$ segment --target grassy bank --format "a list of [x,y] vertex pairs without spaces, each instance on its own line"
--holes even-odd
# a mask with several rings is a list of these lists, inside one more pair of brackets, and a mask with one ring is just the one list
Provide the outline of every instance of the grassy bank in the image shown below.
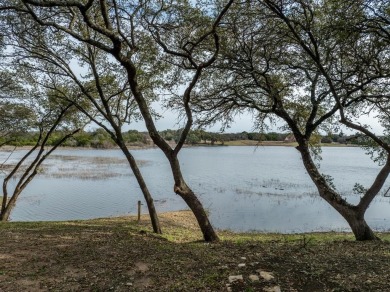
[[[161,236],[152,234],[147,217],[143,217],[139,225],[133,217],[64,222],[28,223],[0,223],[0,291],[205,291],[225,291],[229,276],[242,275],[244,280],[231,286],[233,291],[264,291],[268,288],[278,286],[284,291],[386,291],[389,282],[390,254],[390,234],[380,234],[382,242],[354,242],[351,234],[319,233],[300,235],[260,234],[239,234],[220,231],[221,242],[214,244],[207,244],[201,241],[201,235],[190,212],[175,212],[160,215],[165,234]],[[258,270],[272,272],[275,279],[251,281],[248,276],[258,274]]]

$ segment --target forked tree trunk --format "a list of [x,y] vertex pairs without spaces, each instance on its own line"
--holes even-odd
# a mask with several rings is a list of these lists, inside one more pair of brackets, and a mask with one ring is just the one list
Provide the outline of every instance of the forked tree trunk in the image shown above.
[[369,227],[364,218],[364,215],[358,215],[357,212],[347,212],[347,214],[343,215],[343,216],[347,221],[350,226],[353,233],[357,241],[376,240],[380,240],[374,233],[370,227]]
[[194,214],[201,230],[205,241],[209,242],[218,241],[219,239],[209,220],[207,215],[201,203],[195,194],[187,185],[184,180],[180,169],[180,165],[177,157],[179,149],[175,151],[166,142],[159,133],[156,128],[151,114],[149,110],[149,106],[138,87],[136,68],[129,59],[123,58],[117,54],[113,54],[124,67],[127,70],[130,87],[143,117],[150,136],[153,141],[163,152],[167,158],[171,166],[172,173],[175,183],[174,192],[182,197]]
[[302,139],[299,135],[295,135],[299,144],[297,148],[301,155],[305,168],[318,190],[320,196],[328,202],[348,223],[357,241],[370,240],[379,240],[374,233],[365,220],[364,215],[367,208],[361,209],[348,203],[341,195],[331,188],[324,178],[319,172],[310,155],[309,149],[306,141]]
[[[58,141],[55,144],[51,149],[44,154],[44,149],[50,137],[62,120],[64,116],[73,105],[70,104],[62,110],[48,132],[45,135],[43,129],[40,125],[39,137],[36,143],[19,161],[9,174],[3,179],[3,200],[1,208],[0,221],[8,221],[10,214],[16,203],[17,199],[21,193],[34,178],[37,174],[40,166],[51,154],[54,151],[68,139],[81,130],[79,128],[67,134]],[[25,161],[39,146],[39,149],[37,155],[22,174],[16,185],[16,186],[8,202],[8,191],[7,189],[9,180],[14,177],[19,169]]]

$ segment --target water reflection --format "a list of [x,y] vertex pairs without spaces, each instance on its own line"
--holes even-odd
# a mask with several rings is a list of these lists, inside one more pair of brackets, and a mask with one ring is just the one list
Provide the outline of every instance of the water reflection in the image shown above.
[[[337,230],[349,230],[345,221],[324,201],[318,197],[315,187],[306,174],[297,151],[290,147],[200,147],[184,149],[181,155],[182,169],[190,185],[210,212],[211,220],[217,228],[246,231],[255,230],[274,232],[295,232]],[[122,215],[136,212],[136,202],[143,199],[142,194],[120,150],[58,150],[46,163],[41,174],[32,182],[21,196],[11,217],[13,221],[82,219]],[[320,171],[333,176],[336,187],[351,202],[357,202],[360,198],[351,192],[356,181],[366,186],[373,180],[379,169],[359,148],[324,148]],[[133,152],[154,197],[158,212],[187,208],[182,199],[173,193],[173,183],[168,164],[159,149],[139,150]],[[367,220],[375,229],[384,230],[390,229],[390,199],[380,195],[372,204],[367,213]],[[0,160],[6,157],[10,153],[0,152]],[[9,162],[15,161],[17,157],[13,156]],[[390,184],[385,184],[384,191],[388,188]],[[22,150],[15,154],[22,155]]]

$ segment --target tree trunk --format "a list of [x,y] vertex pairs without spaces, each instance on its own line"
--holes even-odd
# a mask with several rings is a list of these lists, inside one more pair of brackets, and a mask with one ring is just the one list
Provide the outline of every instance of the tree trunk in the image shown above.
[[180,185],[181,186],[175,185],[174,190],[176,194],[180,195],[189,207],[195,216],[200,227],[205,241],[208,242],[214,242],[219,241],[218,235],[216,233],[210,222],[206,213],[201,203],[193,191],[188,187],[183,180]]
[[14,207],[16,203],[16,201],[21,192],[21,190],[15,190],[9,201],[6,205],[7,206],[3,208],[1,213],[0,216],[0,221],[4,222],[8,221],[12,210]]
[[173,176],[175,181],[174,192],[181,196],[193,213],[196,218],[204,238],[205,242],[214,242],[219,241],[218,236],[209,220],[206,212],[202,204],[199,200],[194,192],[189,188],[184,179],[182,175],[179,162],[177,158],[177,154],[172,153],[172,156],[166,155],[170,163]]
[[138,107],[144,119],[145,125],[152,140],[164,153],[170,163],[173,176],[175,182],[174,191],[182,197],[194,214],[202,231],[205,241],[210,242],[219,240],[217,235],[208,219],[207,215],[201,203],[191,189],[187,185],[184,180],[180,169],[180,165],[177,156],[180,148],[177,148],[176,151],[172,150],[171,146],[162,138],[157,129],[149,109],[149,105],[143,96],[138,85],[137,78],[137,72],[136,68],[129,58],[124,58],[119,54],[114,52],[113,55],[124,67],[127,71],[130,88],[138,105]]
[[305,168],[318,190],[320,196],[324,199],[337,211],[345,218],[355,236],[356,240],[360,241],[367,240],[378,240],[374,233],[365,220],[364,215],[366,208],[364,210],[350,204],[328,184],[324,177],[319,172],[311,157],[307,143],[300,135],[294,133],[299,145],[297,148],[301,155]]
[[123,143],[118,143],[122,151],[125,155],[135,176],[140,187],[144,197],[147,204],[148,209],[151,221],[153,227],[153,231],[158,234],[162,234],[162,232],[157,213],[154,204],[153,199],[149,191],[141,173],[136,162],[134,158],[127,148]]
[[355,210],[349,210],[349,212],[345,212],[344,214],[341,214],[347,221],[351,228],[357,241],[376,240],[380,240],[374,233],[370,227],[369,227],[364,218],[364,215],[359,215],[357,211]]

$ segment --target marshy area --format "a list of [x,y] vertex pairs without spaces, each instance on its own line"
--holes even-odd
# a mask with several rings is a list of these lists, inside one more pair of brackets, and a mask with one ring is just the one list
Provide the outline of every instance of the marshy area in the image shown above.
[[[147,216],[142,216],[139,224],[134,217],[122,217],[81,221],[55,222],[33,222],[29,223],[13,222],[0,224],[0,291],[226,291],[230,276],[241,275],[243,279],[230,285],[231,291],[272,291],[278,287],[283,291],[384,291],[388,290],[390,261],[390,234],[384,233],[379,235],[383,241],[367,242],[356,242],[350,233],[315,233],[288,235],[272,234],[219,232],[221,242],[210,244],[201,241],[202,237],[192,214],[187,211],[160,214],[164,233],[161,237],[152,233]],[[261,270],[268,272],[274,277],[269,279],[251,280],[250,276],[258,274]]]
[[[230,147],[193,147],[183,149],[182,170],[191,186],[208,211],[213,225],[219,229],[228,229],[238,232],[259,231],[263,232],[296,233],[325,231],[350,231],[349,227],[345,220],[320,197],[305,171],[295,148],[274,146],[262,147],[228,146]],[[41,166],[38,174],[21,195],[11,215],[11,221],[56,221],[79,220],[136,214],[138,201],[145,203],[138,185],[122,153],[117,149],[100,150],[90,149],[58,149]],[[321,163],[321,171],[332,176],[337,189],[347,197],[348,201],[355,202],[360,197],[352,192],[356,182],[366,185],[372,181],[377,173],[378,167],[358,147],[329,147],[323,149],[323,159]],[[186,208],[184,201],[172,191],[172,187],[174,183],[170,171],[170,167],[160,150],[151,148],[132,151],[135,157],[153,196],[158,213],[181,210]],[[390,228],[390,199],[383,194],[390,187],[388,183],[384,186],[383,191],[371,204],[366,217],[370,225],[377,231],[387,232]],[[7,161],[2,167],[11,167],[26,150],[19,149],[8,159],[11,152],[0,152],[1,161]],[[9,187],[15,186],[15,181],[10,181]],[[7,173],[5,168],[0,175]],[[147,212],[144,204],[143,212]]]
[[[210,244],[204,242],[192,213],[180,210],[186,206],[172,192],[172,182],[161,154],[153,149],[135,151],[136,159],[150,184],[162,222],[163,236],[153,234],[147,214],[142,216],[139,223],[130,214],[136,214],[136,204],[140,195],[126,161],[117,150],[59,150],[46,161],[37,177],[21,196],[13,213],[15,220],[0,224],[0,291],[228,291],[228,284],[231,291],[384,291],[388,290],[390,261],[390,239],[388,214],[389,198],[381,196],[372,204],[368,218],[382,240],[371,242],[356,242],[353,235],[345,232],[344,221],[333,215],[313,190],[292,147],[226,147],[197,147],[184,149],[183,170],[208,209],[211,220],[217,228],[221,242]],[[369,161],[356,160],[362,150],[355,148],[326,148],[323,154],[333,158],[330,163],[322,163],[323,169],[332,174],[341,189],[351,189],[356,180],[364,181],[377,170]],[[242,279],[231,283],[232,275]],[[351,201],[359,197],[353,194],[348,194]],[[343,157],[341,168],[338,163],[342,160],[334,158]]]
[[[54,154],[49,157],[43,166],[39,168],[39,173],[41,177],[48,178],[60,178],[58,179],[74,178],[82,180],[104,180],[112,177],[127,176],[132,175],[126,167],[128,164],[126,158],[101,156],[84,156],[68,155]],[[16,162],[10,163],[6,162],[0,165],[0,171],[8,172],[14,168]],[[137,163],[141,168],[148,162],[144,160],[138,160]],[[21,167],[19,173],[23,172],[25,168]]]

